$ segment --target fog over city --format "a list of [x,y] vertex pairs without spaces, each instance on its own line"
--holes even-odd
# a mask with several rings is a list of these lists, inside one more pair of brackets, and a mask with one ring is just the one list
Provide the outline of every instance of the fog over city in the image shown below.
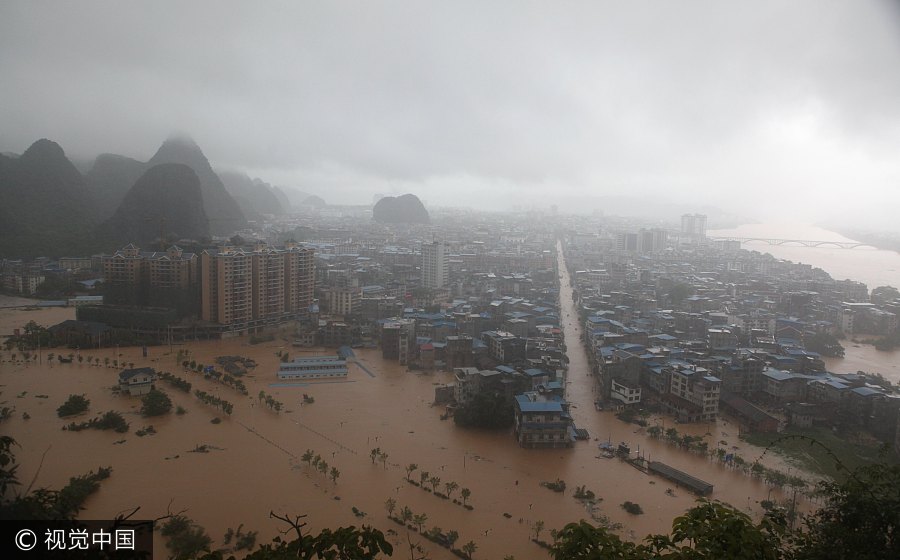
[[108,151],[146,161],[173,130],[193,136],[217,169],[239,169],[270,182],[318,194],[332,204],[369,204],[375,194],[417,193],[427,204],[497,209],[557,204],[561,211],[603,211],[673,203],[686,210],[714,208],[755,219],[799,219],[891,228],[900,196],[900,3],[887,1],[817,2],[452,2],[289,2],[254,5],[234,2],[66,3],[7,1],[0,5],[0,152],[20,153],[40,137],[57,141],[71,158],[87,160]]

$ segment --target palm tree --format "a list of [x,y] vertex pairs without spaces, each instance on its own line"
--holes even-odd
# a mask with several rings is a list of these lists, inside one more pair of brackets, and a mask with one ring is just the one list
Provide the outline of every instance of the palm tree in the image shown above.
[[459,533],[454,530],[449,530],[447,533],[446,538],[449,545],[452,548],[454,544],[459,538]]
[[422,527],[428,519],[427,514],[421,513],[422,514],[417,514],[413,516],[413,523],[417,526],[419,531],[422,532]]
[[320,455],[316,454],[313,458],[312,460],[312,464],[317,470],[318,466],[322,460],[322,459]]
[[385,508],[387,511],[389,515],[389,517],[392,517],[393,511],[395,510],[396,506],[396,500],[392,498],[388,498],[385,503]]
[[383,463],[383,465],[386,471],[386,462],[388,458],[388,454],[386,453],[381,453],[379,456],[380,459]]
[[327,462],[323,461],[322,460],[319,464],[319,470],[322,474],[326,474],[328,470],[329,466]]
[[540,520],[539,520],[534,523],[534,528],[533,526],[535,536],[534,537],[535,541],[539,539],[540,535],[544,528],[544,521]]
[[413,517],[413,513],[408,506],[404,506],[400,511],[400,518],[404,524],[408,523]]
[[431,474],[427,471],[421,471],[420,474],[420,484],[424,486],[430,475]]
[[330,471],[330,475],[333,482],[336,483],[337,478],[340,476],[340,472],[337,468],[333,467],[331,467]]
[[433,491],[437,492],[436,491],[437,486],[439,485],[441,481],[440,477],[434,476],[429,479],[429,482],[432,486]]
[[380,456],[381,452],[380,448],[373,448],[370,452],[370,457],[372,461],[372,464],[375,464],[376,459]]
[[445,483],[445,488],[448,498],[452,496],[452,493],[460,486],[455,482],[450,481],[452,482],[449,482]]
[[265,399],[265,392],[262,390],[260,390],[258,397],[258,401],[261,402]]
[[412,472],[418,469],[418,465],[414,463],[410,463],[405,467],[407,480],[411,480],[411,476]]
[[301,457],[302,461],[307,462],[308,465],[311,465],[314,456],[314,452],[310,449],[307,449]]
[[465,505],[467,500],[471,495],[471,491],[467,488],[462,488],[461,491],[461,496],[463,504],[464,505]]
[[477,548],[477,546],[472,540],[462,546],[462,552],[466,555],[467,559],[471,560],[472,555]]

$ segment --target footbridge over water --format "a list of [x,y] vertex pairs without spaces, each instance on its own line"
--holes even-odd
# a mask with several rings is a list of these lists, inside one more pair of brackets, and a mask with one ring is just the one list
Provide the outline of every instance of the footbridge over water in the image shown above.
[[862,247],[869,248],[877,248],[868,243],[852,241],[844,242],[838,241],[816,240],[788,239],[773,238],[753,237],[708,237],[707,239],[711,241],[736,241],[742,244],[746,243],[757,242],[775,246],[821,247],[831,247],[843,249],[853,249]]

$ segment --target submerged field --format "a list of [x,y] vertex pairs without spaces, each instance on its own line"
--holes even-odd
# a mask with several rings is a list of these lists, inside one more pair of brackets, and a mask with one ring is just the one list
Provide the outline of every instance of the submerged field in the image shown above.
[[791,428],[777,434],[745,434],[741,439],[753,445],[770,449],[770,451],[785,457],[802,469],[837,480],[845,478],[847,472],[857,468],[883,462],[893,463],[897,460],[896,452],[870,439],[858,439],[854,441],[846,436],[839,436],[829,429],[823,428],[797,429]]

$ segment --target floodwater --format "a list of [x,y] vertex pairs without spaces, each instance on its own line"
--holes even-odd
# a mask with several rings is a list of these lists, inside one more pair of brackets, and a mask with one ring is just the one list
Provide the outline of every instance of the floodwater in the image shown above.
[[[42,364],[11,363],[9,352],[0,352],[0,401],[16,410],[2,428],[19,442],[20,480],[57,489],[71,476],[111,464],[114,473],[88,501],[82,518],[106,518],[141,507],[137,517],[156,517],[181,510],[207,529],[218,547],[227,527],[259,529],[259,542],[268,542],[284,525],[268,517],[270,511],[291,516],[306,514],[310,530],[365,523],[387,532],[395,547],[395,557],[403,557],[408,532],[387,519],[383,503],[389,498],[427,516],[426,525],[459,531],[458,547],[471,539],[478,545],[474,558],[546,558],[548,553],[530,541],[534,521],[545,521],[544,540],[550,540],[549,530],[591,516],[571,494],[576,485],[584,485],[603,499],[598,511],[624,526],[621,535],[632,538],[669,530],[672,519],[694,504],[694,496],[676,487],[669,497],[667,481],[646,475],[619,460],[598,458],[597,440],[626,441],[654,460],[661,460],[716,485],[712,497],[759,514],[758,500],[781,495],[760,482],[645,436],[643,431],[593,407],[594,396],[566,269],[562,266],[562,313],[570,360],[567,388],[577,426],[588,429],[592,439],[570,449],[528,450],[519,448],[510,432],[494,433],[457,429],[451,420],[441,421],[442,407],[431,406],[435,386],[451,381],[450,373],[418,374],[382,359],[378,350],[363,350],[356,353],[373,375],[354,365],[347,381],[287,387],[276,385],[277,351],[296,352],[283,340],[251,346],[245,338],[197,343],[179,347],[153,347],[145,360],[137,348],[119,348],[119,360],[171,372],[190,380],[196,387],[234,403],[234,414],[215,425],[209,421],[221,415],[192,396],[162,385],[175,404],[188,409],[185,415],[148,419],[139,416],[139,399],[111,394],[119,369],[103,366],[104,358],[116,359],[114,348],[81,350],[83,357],[100,357],[100,365],[48,363],[44,354]],[[71,393],[85,393],[92,401],[89,416],[112,409],[124,413],[132,426],[127,434],[64,431],[55,410]],[[190,359],[209,365],[220,354],[252,357],[259,366],[244,378],[250,397],[182,370],[177,358],[178,349],[190,351]],[[411,462],[447,482],[471,489],[471,512],[404,482],[404,466]],[[707,436],[711,449],[719,441],[751,461],[763,453],[739,441],[735,424],[722,421],[711,425],[677,425],[679,431]],[[46,326],[73,316],[71,308],[31,311],[1,309],[0,335],[33,320]],[[313,450],[341,473],[336,483],[306,466],[299,458],[307,448]],[[281,414],[259,407],[255,397],[262,389],[286,404]],[[454,558],[448,551],[412,534],[430,553],[431,558]],[[560,495],[541,487],[540,482],[564,479],[570,490]],[[368,452],[376,446],[388,454],[386,465],[372,463]],[[627,500],[640,504],[646,513],[635,517],[619,507]],[[139,438],[133,432],[152,423],[158,434]],[[768,454],[762,460],[771,467],[790,469]],[[189,452],[202,443],[213,447],[209,453]],[[303,393],[313,396],[315,403],[301,405]],[[366,513],[364,519],[353,516],[352,506]],[[671,428],[671,419],[658,421]]]
[[[777,258],[808,264],[823,269],[836,279],[849,279],[866,283],[870,291],[875,287],[887,285],[900,287],[900,252],[863,247],[849,250],[832,247],[802,247],[794,245],[772,246],[758,241],[743,244],[744,249],[770,253]],[[900,383],[900,350],[889,352],[880,352],[870,345],[858,344],[849,340],[841,341],[845,348],[845,358],[825,359],[829,371],[840,373],[863,371],[880,373],[895,383]],[[726,230],[709,230],[708,235],[714,237],[754,237],[784,239],[797,239],[847,242],[854,240],[825,229],[809,225],[792,223],[788,224],[767,223],[763,224],[749,224]],[[858,335],[860,339],[871,338],[864,335]]]
[[[771,254],[777,258],[808,264],[822,269],[838,280],[849,279],[866,283],[870,291],[875,287],[887,285],[900,286],[900,252],[863,247],[852,249],[843,249],[832,247],[805,247],[793,245],[772,246],[762,242],[749,242],[742,245],[744,249]],[[733,229],[711,230],[706,233],[712,237],[754,237],[767,238],[849,242],[854,240],[825,229],[809,225],[792,223],[787,224],[768,223],[764,224],[747,224]]]
[[[900,350],[884,351],[877,350],[873,345],[856,343],[849,338],[840,342],[845,348],[845,356],[841,358],[825,358],[826,367],[833,373],[854,373],[861,371],[872,373],[879,373],[894,384],[900,384]],[[867,338],[867,335],[858,335],[862,338]]]

